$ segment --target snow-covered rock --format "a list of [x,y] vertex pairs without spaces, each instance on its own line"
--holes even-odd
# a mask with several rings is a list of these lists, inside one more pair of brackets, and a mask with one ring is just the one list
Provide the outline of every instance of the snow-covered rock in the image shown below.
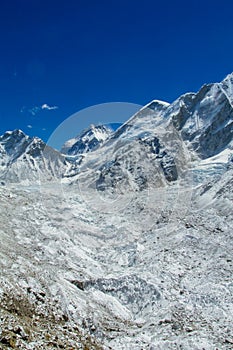
[[113,131],[110,127],[102,125],[92,125],[87,129],[82,132],[76,137],[67,141],[63,146],[61,150],[61,153],[69,155],[74,155],[86,153],[91,151],[99,146],[111,135]]
[[217,154],[223,150],[228,146],[232,146],[233,122],[233,109],[231,101],[232,95],[231,93],[228,97],[228,88],[230,90],[233,86],[228,83],[227,87],[223,88],[224,83],[217,83],[203,86],[197,94],[189,93],[182,96],[169,107],[167,111],[167,116],[171,119],[173,124],[180,132],[183,140],[187,142],[194,151],[202,158],[207,158]]
[[40,139],[36,137],[32,138],[26,135],[20,130],[15,130],[13,131],[9,131],[0,137],[0,180],[3,182],[9,182],[14,183],[21,182],[28,183],[44,181],[50,181],[56,178],[60,178],[68,164],[66,162],[64,157],[60,153],[48,146]]

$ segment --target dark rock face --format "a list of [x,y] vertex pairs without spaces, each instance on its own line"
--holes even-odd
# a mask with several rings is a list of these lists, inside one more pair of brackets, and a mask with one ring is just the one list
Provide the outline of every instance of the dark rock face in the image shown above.
[[96,125],[98,126],[91,125],[89,129],[85,130],[72,141],[72,145],[70,147],[66,144],[63,146],[61,152],[62,152],[68,155],[76,155],[86,153],[92,151],[102,144],[113,132],[111,128],[104,125]]
[[178,178],[178,173],[174,158],[166,153],[165,154],[163,158],[160,163],[165,177],[167,181],[171,182],[172,181],[176,181]]
[[133,314],[139,315],[144,313],[147,308],[153,309],[153,306],[159,301],[161,297],[160,293],[156,287],[152,284],[148,283],[144,280],[134,275],[131,275],[116,279],[111,278],[107,279],[101,279],[85,281],[73,281],[71,282],[84,292],[92,288],[100,291],[106,294],[114,297],[120,301],[124,305],[126,305],[132,310]]
[[188,141],[201,158],[207,158],[215,155],[224,149],[232,140],[233,128],[233,110],[229,95],[228,97],[221,83],[217,84],[204,85],[197,94],[188,94],[183,96],[171,105],[170,109],[168,111],[172,118],[173,125],[179,130],[184,141]]
[[5,182],[17,183],[23,181],[35,182],[41,178],[42,179],[51,180],[58,177],[62,177],[65,168],[69,164],[65,161],[65,157],[55,150],[48,146],[40,139],[36,137],[32,138],[26,135],[20,130],[13,130],[15,131],[5,133],[4,135],[0,136],[0,179]]
[[4,150],[5,154],[12,157],[13,160],[20,156],[24,151],[25,153],[27,146],[31,143],[32,139],[27,136],[20,130],[15,130],[11,132],[6,132],[4,135],[0,136],[0,143],[2,147]]

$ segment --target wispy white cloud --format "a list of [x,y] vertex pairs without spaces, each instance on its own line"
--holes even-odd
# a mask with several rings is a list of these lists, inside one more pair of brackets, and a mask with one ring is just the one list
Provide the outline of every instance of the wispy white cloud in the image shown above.
[[26,113],[30,113],[32,116],[36,116],[40,111],[45,110],[52,111],[50,110],[55,110],[59,108],[58,106],[51,106],[45,103],[40,106],[35,106],[31,108],[26,108],[25,106],[21,108],[20,112],[23,113],[28,112]]
[[58,109],[58,106],[50,106],[47,104],[43,104],[41,107],[42,111],[43,109],[50,110],[54,110]]
[[27,128],[32,129],[32,125],[28,124],[30,125],[27,125]]

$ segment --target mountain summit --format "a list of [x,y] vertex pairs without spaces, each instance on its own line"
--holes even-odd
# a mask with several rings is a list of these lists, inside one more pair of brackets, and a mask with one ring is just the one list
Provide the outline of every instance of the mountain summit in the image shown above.
[[42,140],[37,137],[32,138],[26,135],[20,130],[16,130],[12,131],[7,131],[4,135],[0,136],[0,180],[3,182],[9,182],[14,183],[21,182],[28,183],[43,180],[50,181],[55,177],[60,177],[64,171],[65,161],[64,157],[60,153],[46,145]]
[[113,131],[110,127],[102,125],[98,125],[96,126],[92,124],[89,128],[83,131],[76,137],[67,141],[63,146],[61,150],[61,153],[71,155],[75,155],[89,152],[101,145],[112,133]]

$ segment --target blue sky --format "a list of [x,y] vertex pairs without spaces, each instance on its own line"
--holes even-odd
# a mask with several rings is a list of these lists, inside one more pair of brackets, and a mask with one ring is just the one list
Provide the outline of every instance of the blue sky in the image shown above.
[[6,130],[19,128],[31,135],[37,135],[46,141],[59,124],[75,112],[93,105],[108,102],[126,102],[144,105],[154,98],[171,102],[186,91],[196,91],[206,82],[220,81],[229,73],[233,71],[233,0],[192,1],[112,0],[67,0],[48,1],[39,0],[1,1],[0,18],[0,116],[1,120],[0,129],[1,134]]

